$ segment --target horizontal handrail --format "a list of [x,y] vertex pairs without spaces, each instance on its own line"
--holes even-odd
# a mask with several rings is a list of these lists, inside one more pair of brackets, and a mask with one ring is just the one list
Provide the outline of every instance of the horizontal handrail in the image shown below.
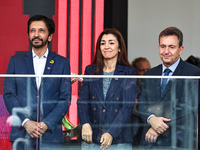
[[38,75],[22,74],[0,74],[0,77],[34,77],[51,78],[53,77],[58,78],[74,78],[72,77],[79,78],[137,78],[135,79],[142,78],[162,78],[179,79],[200,79],[200,76],[148,76],[144,75],[146,76],[134,75]]

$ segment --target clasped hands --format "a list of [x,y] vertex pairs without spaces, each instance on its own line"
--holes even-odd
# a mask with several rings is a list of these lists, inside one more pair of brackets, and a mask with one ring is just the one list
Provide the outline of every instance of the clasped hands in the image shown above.
[[43,122],[37,122],[29,120],[26,122],[25,121],[24,127],[28,133],[32,138],[39,138],[43,135],[41,134],[44,134],[48,128],[48,126]]
[[169,127],[165,122],[168,122],[172,120],[167,118],[161,117],[156,117],[154,116],[149,119],[149,124],[150,122],[151,127],[147,132],[145,136],[145,140],[149,142],[150,143],[155,143],[159,135],[164,133]]
[[[91,144],[92,144],[92,129],[89,123],[85,123],[82,127],[82,138],[86,143]],[[101,147],[99,148],[105,149],[109,148],[112,143],[113,139],[113,138],[109,133],[105,133],[101,136],[100,143],[101,143]]]

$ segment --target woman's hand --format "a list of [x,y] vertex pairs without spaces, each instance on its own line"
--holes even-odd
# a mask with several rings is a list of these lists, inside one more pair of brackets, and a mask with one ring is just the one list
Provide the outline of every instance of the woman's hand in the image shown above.
[[100,149],[101,148],[105,149],[109,148],[112,143],[113,139],[113,137],[108,133],[104,133],[101,137],[100,141],[101,145]]
[[85,123],[84,125],[83,123],[82,130],[82,138],[86,143],[91,144],[92,144],[92,136],[93,132],[91,127],[89,123]]

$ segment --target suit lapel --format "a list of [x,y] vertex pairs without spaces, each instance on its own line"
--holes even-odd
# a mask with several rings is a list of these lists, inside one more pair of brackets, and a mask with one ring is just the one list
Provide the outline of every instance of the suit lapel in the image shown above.
[[45,68],[44,72],[45,76],[46,74],[50,74],[55,64],[55,58],[54,60],[55,55],[51,52],[49,50],[49,53],[47,59]]
[[[29,74],[35,75],[33,74],[35,74],[34,70],[33,61],[32,51],[29,51],[25,54],[25,58],[24,59],[27,67],[28,73]],[[37,90],[36,80],[33,76],[31,79],[31,81],[35,89]]]
[[[160,82],[161,84],[161,79],[160,78],[158,79],[154,79],[156,80],[155,83],[156,87],[155,85],[156,89],[155,89],[157,92],[156,91],[157,95],[156,94],[157,99],[160,99],[161,97],[161,89]],[[152,86],[153,86],[153,85],[152,84]]]
[[172,85],[174,84],[175,80],[173,79],[169,79],[169,80],[165,88],[165,90],[164,90],[162,95],[161,98],[165,97],[165,96],[170,90]]
[[184,63],[182,59],[180,59],[180,61],[178,65],[173,74],[173,76],[180,76],[183,70],[184,64]]
[[[98,78],[100,79],[96,79],[98,80],[94,82],[95,86],[94,85],[95,89],[94,87],[95,91],[95,92],[97,95],[102,104],[105,106],[104,100],[103,89],[103,78]],[[98,75],[103,75],[103,72],[102,72]],[[96,80],[95,78],[94,80]]]
[[[156,89],[154,90],[157,91],[156,94],[157,99],[159,100],[161,97],[161,87],[160,86],[161,80],[159,77],[158,79],[153,79],[154,80],[155,80],[155,85],[152,85],[153,88],[155,86]],[[157,69],[158,70],[156,70],[154,75],[158,76],[162,75],[162,65],[159,65]],[[147,79],[147,80],[151,80],[151,79]]]
[[28,74],[35,74],[34,70],[33,61],[32,51],[28,51],[25,55],[25,58],[24,58],[27,66]]
[[[49,52],[46,63],[44,71],[44,75],[45,75],[51,74],[51,72],[55,64],[55,58],[54,60],[55,54],[53,54],[50,50]],[[46,82],[47,78],[43,78],[41,84],[44,84]]]

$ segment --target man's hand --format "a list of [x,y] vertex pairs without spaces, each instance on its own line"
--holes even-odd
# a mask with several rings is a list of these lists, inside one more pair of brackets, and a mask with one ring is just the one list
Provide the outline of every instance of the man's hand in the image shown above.
[[93,132],[91,127],[89,123],[85,123],[84,125],[83,123],[82,130],[82,138],[86,143],[91,144],[92,142],[92,136]]
[[28,133],[32,138],[39,138],[41,136],[40,131],[40,129],[37,122],[29,120],[26,122],[25,121],[24,127]]
[[154,130],[158,133],[161,134],[165,132],[169,127],[165,122],[168,122],[172,120],[167,118],[161,117],[156,117],[154,116],[150,118],[149,121],[149,122]]
[[40,129],[40,133],[42,137],[42,133],[43,135],[49,127],[43,122],[39,122],[39,124],[38,124]]
[[108,133],[104,133],[101,137],[100,141],[101,145],[100,149],[101,148],[105,149],[109,148],[112,143],[113,139],[113,137]]
[[151,127],[147,132],[145,136],[145,141],[148,141],[150,143],[155,143],[159,135],[155,130]]

